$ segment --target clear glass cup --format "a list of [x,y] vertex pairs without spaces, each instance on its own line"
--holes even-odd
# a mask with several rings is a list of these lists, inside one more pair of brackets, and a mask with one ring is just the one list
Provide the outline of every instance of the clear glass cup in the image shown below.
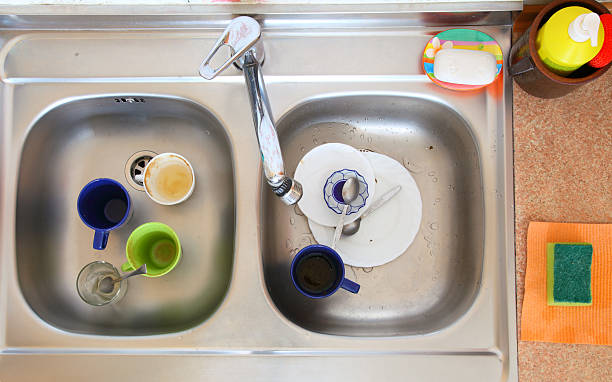
[[77,291],[82,300],[91,305],[97,306],[101,306],[119,301],[125,294],[127,287],[127,278],[121,281],[113,284],[112,290],[108,292],[101,290],[100,285],[101,281],[106,277],[110,277],[117,280],[120,276],[118,271],[112,264],[102,261],[96,261],[86,265],[80,272],[77,278]]

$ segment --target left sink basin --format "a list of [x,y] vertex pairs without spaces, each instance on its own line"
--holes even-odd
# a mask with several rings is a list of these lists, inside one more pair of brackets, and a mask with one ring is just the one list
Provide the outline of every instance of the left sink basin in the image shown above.
[[[32,125],[23,144],[18,179],[16,221],[16,251],[18,279],[24,297],[40,318],[58,329],[83,334],[128,336],[172,333],[192,328],[210,317],[220,305],[229,287],[234,261],[235,203],[234,167],[230,141],[220,121],[204,107],[186,99],[152,95],[127,96],[117,95],[103,95],[65,100],[47,109]],[[178,266],[165,276],[157,278],[138,277],[130,279],[126,296],[115,304],[93,308],[82,301],[76,291],[76,278],[80,269],[91,261],[104,260],[119,268],[125,260],[125,247],[128,236],[138,226],[149,221],[160,221],[172,227],[180,237],[183,254]],[[188,200],[176,206],[164,206],[155,203],[133,185],[126,173],[136,152],[179,152],[193,164],[196,177],[196,188]],[[134,211],[131,220],[119,229],[111,232],[107,248],[101,252],[92,248],[93,232],[82,223],[76,211],[76,202],[80,189],[91,180],[100,177],[112,178],[123,184],[132,198]]]

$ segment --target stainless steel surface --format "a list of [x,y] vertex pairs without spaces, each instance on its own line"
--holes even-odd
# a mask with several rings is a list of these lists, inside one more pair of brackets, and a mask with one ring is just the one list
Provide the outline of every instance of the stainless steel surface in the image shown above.
[[[59,3],[52,6],[42,1],[38,4],[24,4],[14,5],[10,3],[0,5],[0,13],[8,15],[23,15],[27,21],[40,15],[55,15],[58,19],[68,15],[82,15],[106,18],[110,15],[120,15],[125,17],[123,24],[131,25],[134,21],[129,17],[123,15],[140,15],[147,23],[154,15],[163,15],[162,23],[167,22],[168,18],[177,15],[188,15],[193,22],[201,22],[202,15],[208,16],[215,15],[263,14],[275,16],[279,14],[288,14],[294,17],[302,13],[328,13],[335,17],[336,22],[341,23],[345,18],[338,18],[338,14],[349,14],[355,12],[386,12],[393,14],[411,12],[417,13],[424,12],[439,12],[460,14],[477,13],[487,11],[498,11],[486,13],[503,13],[501,11],[513,11],[522,9],[523,1],[499,0],[480,1],[475,0],[444,2],[421,0],[407,1],[403,3],[383,1],[363,3],[338,0],[336,4],[301,1],[295,3],[284,1],[275,3],[227,3],[223,2],[201,3],[188,2],[174,5],[163,5],[155,3],[145,4],[138,2],[130,5],[111,3],[94,3],[74,5],[73,4]],[[108,22],[102,24],[108,27]],[[90,28],[91,24],[85,24]]]
[[[71,332],[104,335],[146,335],[181,331],[199,324],[214,313],[226,294],[232,273],[234,230],[234,201],[233,160],[227,135],[219,120],[203,107],[181,98],[147,95],[142,103],[121,103],[116,96],[78,97],[53,105],[35,120],[25,135],[20,159],[16,200],[16,248],[17,272],[22,293],[30,306],[43,320],[56,327]],[[74,207],[80,189],[93,178],[109,177],[125,184],[124,164],[132,154],[145,149],[157,152],[175,151],[187,157],[196,167],[197,177],[210,180],[199,183],[191,198],[179,206],[168,208],[151,201],[145,193],[130,189],[134,212],[126,227],[112,233],[107,248],[99,256],[118,267],[125,262],[125,245],[130,232],[140,225],[150,221],[160,221],[172,227],[178,234],[185,254],[175,269],[163,278],[155,279],[138,278],[130,281],[130,292],[115,305],[101,308],[88,306],[79,299],[74,287],[77,273],[91,256],[91,231],[79,219]]]
[[148,163],[157,153],[148,150],[144,150],[133,154],[127,161],[125,167],[125,178],[128,183],[136,190],[145,192],[143,181],[143,177],[145,168]]
[[104,293],[108,293],[112,291],[114,287],[114,284],[121,282],[121,281],[133,276],[145,274],[147,273],[146,264],[143,264],[142,266],[135,270],[129,273],[122,275],[118,278],[114,278],[109,276],[101,280],[99,284],[99,289]]
[[337,242],[340,238],[344,227],[344,221],[347,211],[348,213],[349,204],[355,200],[358,195],[359,191],[359,183],[355,177],[351,175],[342,186],[341,194],[345,205],[344,206],[341,213],[333,235],[331,246],[332,249],[335,249]]
[[[468,25],[492,35],[507,54],[510,46],[511,21],[509,13],[459,21],[450,14],[379,14],[259,15],[267,57],[263,70],[273,118],[279,120],[280,146],[288,152],[288,176],[307,149],[333,139],[393,156],[411,170],[424,199],[422,229],[406,254],[380,269],[347,268],[347,276],[362,285],[359,295],[339,293],[306,311],[284,273],[297,249],[314,242],[297,207],[288,208],[271,194],[264,178],[242,73],[233,66],[210,82],[196,73],[205,51],[212,46],[232,17],[228,16],[151,18],[102,16],[81,18],[1,17],[5,27],[0,32],[0,363],[1,381],[72,380],[106,381],[112,370],[140,370],[142,380],[288,381],[350,379],[354,381],[516,381],[516,331],[515,327],[511,94],[507,73],[489,88],[469,93],[440,89],[423,75],[420,67],[423,47],[432,35],[453,26]],[[136,203],[132,222],[111,235],[107,252],[90,250],[91,233],[80,221],[74,209],[76,192],[90,177],[109,176],[127,185],[125,165],[132,154],[144,150],[172,151],[184,154],[194,166],[199,183],[189,201],[174,207],[156,205],[142,192],[126,186]],[[165,278],[135,278],[111,322],[110,305],[83,315],[74,286],[77,267],[95,260],[123,264],[125,240],[140,221],[162,219],[176,230],[185,246],[181,263]],[[429,296],[432,309],[423,321],[411,309],[426,309],[423,296]],[[33,261],[46,264],[48,275],[39,283]],[[169,304],[171,296],[185,302],[190,294],[193,304],[178,306]],[[139,311],[143,300],[151,303],[152,312]],[[179,284],[173,276],[199,275]],[[143,103],[120,102],[132,96],[147,100]],[[130,326],[141,312],[143,327]],[[53,303],[75,311],[55,311]]]
[[[464,118],[450,107],[426,96],[379,95],[346,95],[323,97],[303,103],[288,113],[279,121],[278,128],[289,171],[294,171],[303,154],[302,147],[308,153],[318,142],[339,142],[385,154],[405,165],[414,175],[423,198],[423,216],[420,237],[395,261],[373,269],[366,276],[354,280],[362,286],[359,298],[342,295],[314,303],[289,288],[286,242],[290,241],[299,247],[302,235],[309,233],[307,219],[288,209],[284,209],[265,194],[262,210],[264,273],[269,292],[280,311],[293,322],[309,330],[329,334],[359,336],[394,336],[431,333],[452,324],[470,308],[481,283],[484,237],[484,214],[483,187],[479,154],[470,126]],[[353,268],[354,274],[363,275],[362,269]],[[293,218],[294,225],[285,224]]]
[[[200,75],[210,81],[234,62],[243,70],[248,91],[254,125],[263,164],[264,176],[276,195],[287,205],[292,205],[298,202],[302,195],[302,187],[297,181],[286,175],[281,151],[262,74],[260,68],[260,64],[264,58],[263,45],[260,40],[261,34],[259,24],[252,17],[242,16],[232,20],[200,66]],[[230,46],[232,56],[217,69],[213,69],[210,65],[212,59],[222,45]]]
[[369,208],[359,218],[352,222],[344,225],[342,229],[342,235],[350,236],[359,231],[360,225],[362,219],[368,216],[385,204],[390,200],[401,190],[401,186],[397,185],[390,190],[383,194],[379,199],[375,200]]

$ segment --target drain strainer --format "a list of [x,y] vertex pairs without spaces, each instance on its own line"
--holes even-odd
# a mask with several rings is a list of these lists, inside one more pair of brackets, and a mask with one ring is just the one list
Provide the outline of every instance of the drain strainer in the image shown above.
[[143,175],[145,167],[152,158],[158,154],[152,151],[144,150],[135,153],[130,157],[126,163],[125,170],[125,174],[127,182],[135,189],[140,191],[144,191],[143,183],[139,180],[135,180],[137,175]]

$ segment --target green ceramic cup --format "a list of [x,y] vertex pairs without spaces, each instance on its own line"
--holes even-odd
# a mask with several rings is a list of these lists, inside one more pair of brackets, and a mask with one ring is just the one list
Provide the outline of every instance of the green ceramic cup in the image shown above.
[[136,269],[146,262],[147,268],[147,273],[143,276],[152,277],[158,277],[164,275],[172,270],[177,264],[181,255],[181,250],[179,238],[173,230],[168,226],[162,223],[154,222],[150,222],[142,225],[135,229],[128,238],[126,249],[127,262],[123,264],[121,268],[123,272],[128,272]]

